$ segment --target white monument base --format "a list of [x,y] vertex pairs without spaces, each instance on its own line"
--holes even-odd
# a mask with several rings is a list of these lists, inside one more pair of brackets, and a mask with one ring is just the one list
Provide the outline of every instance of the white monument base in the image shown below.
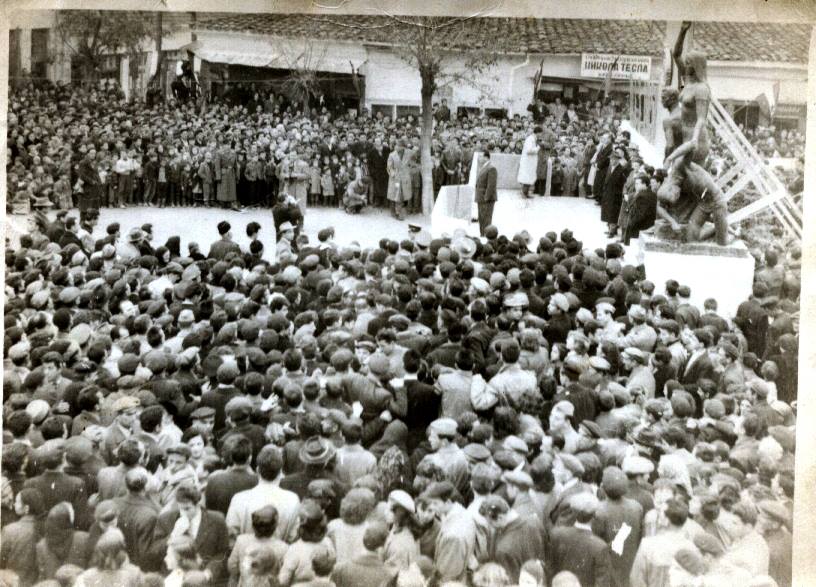
[[640,234],[638,260],[644,265],[647,279],[655,284],[656,293],[664,293],[665,282],[672,278],[691,289],[691,302],[701,308],[708,297],[718,301],[718,314],[728,318],[735,316],[738,306],[751,295],[754,273],[754,260],[743,242],[739,241],[727,246],[720,246],[714,243],[686,243],[658,239],[650,234]]

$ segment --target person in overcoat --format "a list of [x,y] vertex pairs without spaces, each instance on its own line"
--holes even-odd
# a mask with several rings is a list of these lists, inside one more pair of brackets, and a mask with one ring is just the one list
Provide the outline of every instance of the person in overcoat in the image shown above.
[[577,519],[574,526],[553,528],[550,538],[548,553],[549,562],[547,566],[553,576],[562,571],[569,571],[577,577],[581,585],[600,587],[610,587],[615,584],[612,573],[611,552],[608,545],[600,538],[593,533],[590,525],[598,505],[598,499],[590,493],[584,492],[574,495],[570,501],[570,509],[576,513]]
[[82,182],[82,192],[80,195],[78,205],[81,213],[88,209],[99,209],[100,205],[101,179],[98,169],[95,149],[90,149],[85,158],[83,158],[78,167],[77,173],[78,177]]
[[205,205],[208,206],[213,195],[213,190],[214,174],[212,153],[207,151],[202,162],[199,166],[197,174],[201,182],[202,192],[202,198]]
[[533,133],[524,140],[517,178],[518,183],[521,184],[522,195],[526,198],[530,197],[529,193],[537,178],[538,154],[540,149],[539,142],[544,130],[539,125],[533,129]]
[[[642,507],[637,501],[624,497],[628,484],[628,479],[619,467],[608,467],[603,471],[602,488],[607,498],[600,503],[592,524],[593,532],[611,546],[612,569],[615,585],[628,586],[631,569],[641,540],[644,513]],[[622,542],[622,547],[618,549],[615,541],[624,526],[629,526],[630,532]]]
[[627,175],[626,157],[625,150],[621,147],[616,147],[611,154],[609,170],[606,176],[601,194],[601,220],[607,223],[608,229],[608,236],[612,237],[616,234],[618,226],[617,224],[623,199],[623,188]]
[[610,158],[613,148],[612,141],[612,137],[609,132],[605,132],[601,138],[591,162],[595,169],[594,177],[592,183],[592,194],[595,200],[600,203],[603,188],[610,164]]
[[401,140],[397,142],[397,147],[389,154],[387,162],[388,184],[387,197],[391,205],[392,215],[401,220],[403,219],[403,202],[410,197],[410,192],[404,195],[404,183],[402,177],[403,158],[405,151],[405,142]]
[[193,541],[196,550],[201,557],[210,576],[210,585],[227,585],[227,559],[229,552],[229,538],[224,514],[205,509],[201,503],[201,493],[192,481],[181,484],[176,493],[176,507],[161,514],[157,521],[151,548],[151,558],[163,560],[168,545],[179,539],[187,538]]
[[637,238],[641,230],[646,230],[654,226],[656,217],[657,197],[647,184],[648,180],[647,176],[638,176],[635,180],[635,192],[629,202],[625,204],[628,210],[625,216],[625,223],[622,227],[622,237],[625,245],[629,245],[632,238]]
[[495,146],[489,145],[486,150],[482,153],[482,165],[477,177],[475,189],[475,200],[477,204],[480,235],[484,237],[486,229],[492,222],[493,212],[497,198],[497,170],[490,160],[490,151]]
[[217,200],[228,206],[236,207],[237,197],[237,156],[235,151],[231,145],[226,143],[217,151],[213,159],[213,163],[215,174],[215,178],[218,182]]
[[374,139],[374,143],[368,152],[368,163],[369,171],[372,183],[372,203],[379,206],[384,205],[387,196],[389,179],[387,168],[387,163],[390,153],[389,148],[383,144],[382,138],[378,136]]

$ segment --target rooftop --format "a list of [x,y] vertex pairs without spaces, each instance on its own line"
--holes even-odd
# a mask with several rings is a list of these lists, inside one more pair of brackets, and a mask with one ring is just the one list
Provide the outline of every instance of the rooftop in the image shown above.
[[[620,54],[657,55],[661,53],[664,24],[657,21],[508,18],[481,17],[466,20],[444,30],[451,35],[441,35],[444,43],[459,49],[496,45],[496,50],[513,53],[571,54],[589,52]],[[292,38],[312,38],[394,44],[399,31],[408,28],[387,16],[347,15],[330,16],[295,14],[231,14],[223,15],[200,16],[197,28],[204,30],[245,32],[249,33]]]
[[[452,48],[463,49],[494,45],[497,51],[511,53],[558,54],[599,53],[660,56],[663,52],[664,21],[556,19],[478,17],[462,20],[447,29],[442,42]],[[385,15],[338,15],[199,13],[195,27],[200,30],[240,32],[289,38],[312,38],[369,43],[398,44],[402,32],[410,28]],[[713,22],[695,23],[693,30],[695,45],[706,52],[710,60],[776,62],[807,64],[811,29],[804,24]]]

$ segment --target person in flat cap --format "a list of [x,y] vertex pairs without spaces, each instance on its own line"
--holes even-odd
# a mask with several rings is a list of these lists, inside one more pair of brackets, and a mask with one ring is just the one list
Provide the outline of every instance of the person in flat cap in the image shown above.
[[[629,485],[628,480],[624,472],[619,467],[611,466],[603,470],[601,486],[606,497],[599,505],[592,525],[594,533],[610,544],[615,544],[615,552],[618,556],[612,557],[613,576],[616,584],[627,584],[636,553],[643,535],[643,520],[644,512],[642,507],[637,501],[624,497]],[[621,545],[614,542],[622,525],[627,525],[630,529],[629,535],[624,538]]]
[[655,468],[654,462],[642,456],[633,456],[631,455],[624,458],[621,468],[630,481],[625,496],[635,500],[642,506],[644,511],[650,511],[654,506],[654,501],[650,486],[648,484],[648,478]]
[[417,519],[420,525],[426,527],[434,522],[439,526],[435,544],[435,553],[434,558],[436,571],[441,581],[456,581],[465,582],[468,574],[468,559],[475,554],[477,530],[473,515],[459,503],[456,488],[448,481],[437,481],[430,484],[419,496],[417,502]]
[[792,536],[788,528],[791,523],[791,516],[786,507],[776,500],[764,500],[757,503],[759,511],[756,528],[764,539],[768,547],[770,563],[767,574],[775,580],[778,585],[790,585],[792,580]]
[[481,562],[493,561],[501,565],[515,584],[518,580],[523,560],[540,560],[544,557],[543,526],[537,516],[524,518],[500,495],[489,495],[480,504],[478,511],[492,531],[493,542],[490,550],[482,552],[480,548],[476,549],[476,558]]
[[607,543],[592,532],[592,522],[598,506],[598,500],[591,492],[582,492],[572,496],[569,500],[569,507],[575,514],[575,521],[572,525],[555,527],[552,531],[550,541],[552,551],[550,557],[551,563],[550,572],[556,574],[566,570],[572,573],[579,579],[581,585],[615,585],[611,561],[612,554]]
[[211,244],[207,259],[214,259],[217,261],[223,261],[229,254],[234,253],[241,256],[241,250],[239,245],[232,240],[231,224],[225,220],[218,223],[217,227],[220,239]]
[[445,472],[447,477],[461,493],[466,493],[468,485],[469,465],[468,459],[462,450],[455,442],[458,434],[458,428],[456,420],[449,418],[440,418],[432,422],[427,428],[427,437],[432,452],[427,458]]

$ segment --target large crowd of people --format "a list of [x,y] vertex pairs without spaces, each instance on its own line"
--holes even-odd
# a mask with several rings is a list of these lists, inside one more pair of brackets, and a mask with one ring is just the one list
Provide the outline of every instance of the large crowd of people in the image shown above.
[[[152,241],[152,227],[100,226],[92,207],[81,215],[31,213],[29,232],[5,252],[1,576],[8,585],[205,585],[347,587],[405,587],[790,585],[797,381],[799,262],[788,250],[764,250],[751,296],[732,317],[720,315],[715,298],[696,308],[682,282],[650,283],[639,268],[624,263],[621,244],[589,251],[568,229],[533,242],[526,232],[508,236],[487,225],[483,237],[433,238],[422,230],[401,241],[385,236],[375,248],[335,244],[330,227],[311,238],[297,231],[295,198],[277,208],[280,238],[271,261],[262,254],[266,227],[250,222],[248,251],[232,241],[233,226],[222,220],[209,250],[172,236],[163,247]],[[271,124],[255,134],[249,111],[225,124],[157,111],[126,111],[84,102],[75,96],[67,101],[12,100],[14,165],[65,166],[73,153],[113,152],[119,139],[155,152],[211,143],[289,140]],[[321,135],[304,125],[300,139]]]
[[[325,106],[305,114],[271,92],[243,92],[209,104],[203,113],[198,104],[169,102],[149,105],[139,101],[127,102],[114,85],[81,89],[62,84],[55,85],[19,86],[10,95],[8,142],[9,211],[23,213],[30,209],[123,207],[129,205],[271,207],[281,191],[295,196],[303,210],[308,206],[333,206],[359,212],[360,205],[390,207],[396,215],[421,209],[421,185],[418,122],[412,114],[393,120],[386,116],[329,111]],[[549,171],[546,158],[540,166],[541,194],[547,177],[547,194],[574,196],[585,193],[592,149],[605,129],[614,132],[620,121],[620,109],[612,99],[605,105],[590,101],[564,105],[558,99],[547,105],[536,101],[530,108],[532,116],[493,118],[482,116],[453,116],[445,103],[437,105],[434,141],[432,150],[434,194],[440,186],[466,182],[474,152],[489,147],[495,152],[519,153],[534,124],[544,121],[556,137]]]

